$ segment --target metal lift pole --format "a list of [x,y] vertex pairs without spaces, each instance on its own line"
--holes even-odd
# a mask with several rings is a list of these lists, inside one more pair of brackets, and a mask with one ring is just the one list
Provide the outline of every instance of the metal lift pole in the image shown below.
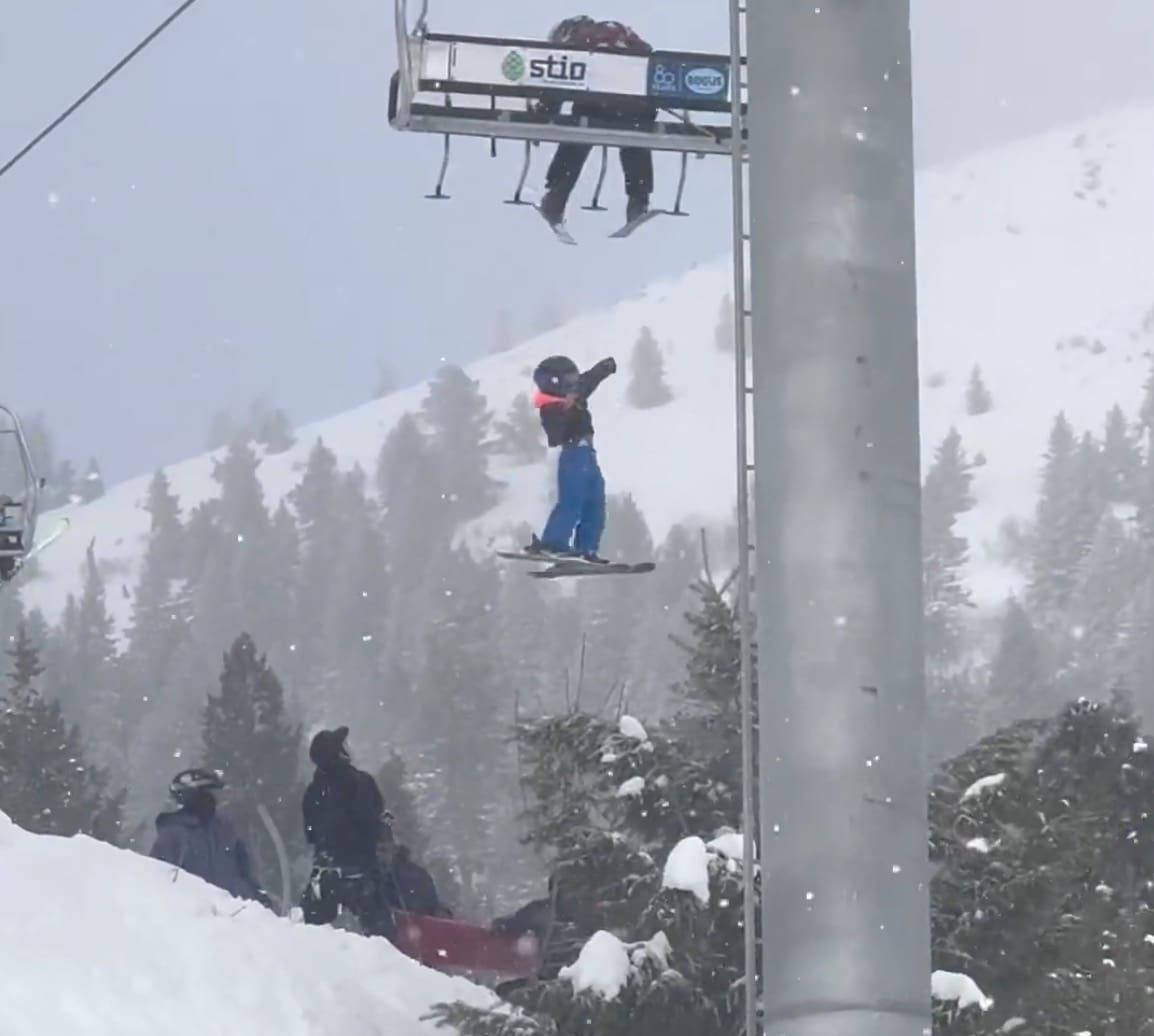
[[756,794],[754,761],[756,750],[753,701],[753,614],[751,604],[751,568],[754,556],[751,536],[749,475],[751,466],[748,429],[749,387],[748,362],[748,298],[746,289],[747,251],[746,191],[743,100],[744,0],[729,0],[731,125],[733,146],[731,161],[735,405],[738,560],[735,604],[739,631],[739,663],[742,764],[744,1020],[744,1036],[757,1036],[759,999],[755,892]]
[[749,176],[757,566],[760,836],[762,852],[764,1028],[766,1036],[923,1036],[931,1027],[926,790],[923,753],[924,695],[921,630],[920,490],[909,0],[779,0],[749,4],[747,19],[749,78]]

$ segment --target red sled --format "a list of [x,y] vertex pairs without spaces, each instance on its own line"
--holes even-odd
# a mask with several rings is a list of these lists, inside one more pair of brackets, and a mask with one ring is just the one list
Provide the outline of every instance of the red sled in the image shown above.
[[396,931],[395,944],[402,952],[426,966],[440,971],[467,975],[473,978],[505,981],[534,977],[540,969],[540,949],[537,937],[530,933],[515,936],[490,929],[486,926],[458,920],[395,911]]

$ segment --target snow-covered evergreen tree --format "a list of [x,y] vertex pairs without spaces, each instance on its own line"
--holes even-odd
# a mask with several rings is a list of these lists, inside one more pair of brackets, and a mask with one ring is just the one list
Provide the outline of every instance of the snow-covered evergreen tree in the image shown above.
[[672,401],[673,395],[666,381],[664,361],[660,348],[650,328],[645,326],[641,330],[632,352],[630,363],[630,378],[627,388],[627,397],[631,405],[639,409],[646,409],[660,407]]
[[[581,711],[524,721],[518,726],[529,844],[548,856],[554,885],[555,920],[540,981],[506,994],[523,1012],[513,1020],[516,1032],[570,1036],[597,1031],[617,1035],[678,1033],[717,1036],[736,1031],[742,1011],[741,984],[743,971],[741,841],[735,833],[740,815],[740,786],[732,780],[734,766],[727,747],[738,737],[733,730],[713,740],[722,750],[714,755],[702,740],[649,731],[629,714],[612,720]],[[698,717],[731,726],[738,694],[732,620],[716,588],[702,588],[703,602],[687,642],[691,659],[684,693],[698,705]],[[488,1036],[503,1031],[493,1016],[458,1005],[444,1005],[437,1010],[466,1036]],[[618,959],[609,995],[593,995],[586,983],[593,954]]]
[[88,763],[77,726],[65,723],[59,703],[43,698],[36,685],[43,671],[37,651],[22,628],[13,647],[5,652],[12,664],[6,689],[0,697],[0,809],[19,825],[35,833],[65,835],[83,833],[115,843],[120,836],[124,793],[109,795],[107,772]]
[[934,782],[930,797],[934,965],[935,969],[968,976],[988,999],[981,1009],[958,1012],[940,1001],[934,1030],[942,1036],[1016,1031],[1046,1033],[1141,1033],[1154,1015],[1154,903],[1148,876],[1154,868],[1154,820],[1148,806],[1154,794],[1154,762],[1133,718],[1120,704],[1100,705],[1083,700],[1068,706],[1057,718],[1022,721],[987,738],[946,767]]

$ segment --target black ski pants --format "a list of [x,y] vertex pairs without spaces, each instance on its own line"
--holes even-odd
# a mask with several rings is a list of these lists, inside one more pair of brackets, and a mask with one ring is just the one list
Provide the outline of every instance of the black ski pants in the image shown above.
[[300,902],[306,924],[331,924],[342,909],[352,913],[366,936],[379,936],[392,939],[395,932],[395,924],[380,868],[342,867],[314,865]]
[[[591,145],[566,142],[558,146],[546,175],[546,188],[557,211],[562,212],[579,178],[591,150]],[[620,148],[620,159],[627,197],[647,201],[654,187],[652,152],[646,148]],[[594,118],[616,122],[624,126],[638,126],[657,121],[657,110],[647,105],[632,111],[591,102],[574,102],[572,111],[575,116]]]

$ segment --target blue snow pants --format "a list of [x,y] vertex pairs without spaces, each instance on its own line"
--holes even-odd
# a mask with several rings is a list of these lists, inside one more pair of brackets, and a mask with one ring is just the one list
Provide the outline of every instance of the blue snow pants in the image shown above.
[[578,443],[561,447],[558,459],[558,481],[557,500],[539,541],[548,549],[565,551],[571,549],[583,554],[597,553],[606,521],[605,484],[592,443]]

